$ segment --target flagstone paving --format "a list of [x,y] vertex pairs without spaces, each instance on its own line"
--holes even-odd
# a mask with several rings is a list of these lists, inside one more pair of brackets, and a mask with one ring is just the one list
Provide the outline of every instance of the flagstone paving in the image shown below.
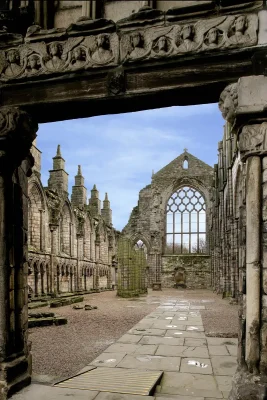
[[45,400],[70,396],[74,399],[111,400],[168,400],[204,400],[227,399],[231,388],[231,379],[236,369],[237,339],[233,338],[216,338],[206,337],[204,330],[200,311],[205,310],[205,306],[197,306],[187,301],[176,300],[172,298],[161,301],[157,309],[147,316],[131,329],[116,342],[110,346],[84,369],[92,367],[103,368],[103,367],[159,371],[164,371],[163,377],[157,387],[153,396],[126,395],[113,393],[86,391],[49,387],[49,397],[45,395],[45,390],[41,391],[39,385],[32,385],[20,394],[13,396],[14,400],[31,400],[37,398],[41,400]]

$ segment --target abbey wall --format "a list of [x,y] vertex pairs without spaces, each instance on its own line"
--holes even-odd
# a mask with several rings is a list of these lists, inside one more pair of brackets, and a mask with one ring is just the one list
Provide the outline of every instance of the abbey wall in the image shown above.
[[61,293],[65,293],[110,288],[115,278],[112,262],[116,252],[116,244],[119,233],[112,226],[112,213],[107,194],[105,196],[102,209],[98,191],[95,185],[91,191],[91,196],[88,204],[86,191],[80,165],[78,169],[70,200],[68,194],[68,175],[65,169],[65,161],[61,154],[60,146],[58,146],[57,153],[53,160],[53,169],[49,171],[50,175],[47,188],[42,186],[41,179],[41,153],[34,142],[32,149],[32,153],[35,159],[35,164],[32,175],[29,179],[29,187],[28,191],[29,199],[29,247],[28,251],[29,263],[28,278],[29,292],[34,298],[46,295],[54,296]]
[[162,287],[171,287],[180,286],[190,288],[206,288],[211,287],[211,263],[209,249],[209,233],[208,229],[211,204],[210,196],[213,179],[213,168],[203,162],[192,155],[185,149],[184,153],[156,173],[152,174],[151,184],[140,191],[138,205],[133,209],[127,226],[123,229],[122,233],[132,240],[133,245],[141,241],[146,247],[149,269],[149,280],[152,287],[155,282],[161,282]]

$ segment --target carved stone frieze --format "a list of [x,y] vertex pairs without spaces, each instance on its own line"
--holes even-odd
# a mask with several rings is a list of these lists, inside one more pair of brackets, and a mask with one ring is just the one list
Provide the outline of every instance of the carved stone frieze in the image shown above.
[[266,154],[267,150],[267,122],[261,123],[263,124],[248,125],[244,127],[239,135],[239,148],[241,156],[243,162],[247,157],[251,156],[256,155]]
[[170,57],[181,55],[192,52],[194,53],[204,51],[252,46],[257,44],[258,20],[258,16],[254,14],[250,15],[222,16],[206,20],[202,20],[195,23],[182,24],[178,24],[161,27],[152,27],[123,34],[120,43],[121,61],[133,62],[148,59]]
[[16,46],[12,44],[8,48],[0,49],[0,81],[6,82],[18,79],[38,78],[45,75],[70,73],[90,69],[117,66],[121,63],[136,62],[180,56],[193,53],[221,50],[232,48],[248,47],[258,44],[258,16],[254,14],[245,14],[243,15],[226,15],[190,23],[178,23],[166,26],[155,22],[154,26],[146,24],[146,28],[139,25],[124,27],[118,34],[114,32],[115,25],[112,21],[100,20],[96,21],[86,20],[79,21],[66,29],[52,29],[47,31],[43,30],[37,25],[31,26],[28,30],[24,43]]
[[32,77],[49,74],[69,72],[94,68],[117,65],[119,60],[119,49],[118,36],[114,33],[100,33],[96,36],[78,37],[69,38],[65,41],[53,41],[49,43],[42,42],[26,43],[17,47],[13,47],[4,51],[0,51],[0,72],[2,81]]
[[237,83],[236,83],[228,85],[221,94],[219,101],[219,108],[222,113],[223,118],[228,121],[228,122],[233,123],[234,119],[235,119],[236,111],[238,104],[238,102]]

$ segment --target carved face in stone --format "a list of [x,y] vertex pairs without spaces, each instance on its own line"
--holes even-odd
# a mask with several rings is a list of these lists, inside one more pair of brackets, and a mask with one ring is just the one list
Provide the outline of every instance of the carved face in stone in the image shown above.
[[167,40],[165,36],[163,36],[159,38],[158,43],[158,47],[159,51],[163,52],[167,51]]
[[73,55],[75,60],[78,61],[83,61],[85,57],[83,49],[80,47],[78,47],[74,49]]
[[28,60],[28,66],[29,66],[31,70],[35,70],[39,68],[39,57],[35,54],[34,54],[30,56]]
[[140,33],[138,32],[131,34],[131,43],[134,48],[139,47],[141,47],[142,38]]
[[10,50],[7,54],[7,58],[10,63],[19,64],[20,60],[20,57],[18,51],[14,49]]
[[229,122],[231,123],[234,121],[236,110],[238,103],[237,84],[235,83],[226,87],[222,93],[221,94],[219,102],[219,109],[221,110],[223,118]]
[[49,51],[52,57],[57,56],[59,57],[61,52],[61,48],[59,44],[54,42],[50,45],[49,50]]
[[193,27],[190,25],[185,25],[182,30],[181,35],[181,37],[184,39],[182,40],[190,39],[188,40],[192,39],[194,31],[193,32]]
[[245,15],[241,15],[237,17],[234,23],[234,28],[236,33],[238,32],[243,34],[247,27],[247,19]]
[[212,45],[213,44],[217,44],[218,38],[218,30],[215,28],[211,28],[208,32],[207,36],[208,42],[208,44]]
[[109,48],[109,39],[108,35],[104,34],[101,34],[97,36],[96,41],[98,48],[102,48],[107,49]]

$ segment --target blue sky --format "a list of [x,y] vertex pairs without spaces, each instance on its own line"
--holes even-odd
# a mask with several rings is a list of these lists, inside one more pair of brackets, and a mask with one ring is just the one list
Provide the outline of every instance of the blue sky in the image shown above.
[[56,147],[60,143],[62,155],[66,162],[66,170],[69,174],[69,194],[74,181],[78,164],[81,164],[89,198],[91,188],[96,184],[102,201],[107,191],[113,212],[113,223],[115,228],[121,230],[126,224],[132,209],[137,204],[139,191],[151,181],[152,168],[156,172],[177,157],[186,147],[190,153],[212,166],[217,162],[217,149],[218,141],[222,140],[224,120],[222,118],[217,104],[197,106],[175,107],[124,114],[102,116],[40,125],[37,140],[37,146],[42,152],[42,181],[45,187],[49,176],[49,169],[52,169],[52,158],[56,153]]

